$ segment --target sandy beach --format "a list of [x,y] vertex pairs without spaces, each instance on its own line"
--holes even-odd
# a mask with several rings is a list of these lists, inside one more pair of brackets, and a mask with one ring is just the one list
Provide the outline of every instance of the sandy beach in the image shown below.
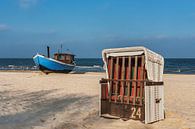
[[182,75],[166,74],[164,75],[165,89],[165,105],[166,119],[152,124],[144,124],[138,121],[131,120],[125,121],[118,119],[107,119],[98,117],[99,84],[99,80],[105,77],[105,73],[95,73],[73,74],[52,74],[46,75],[40,72],[0,72],[0,129],[195,129],[195,75]]

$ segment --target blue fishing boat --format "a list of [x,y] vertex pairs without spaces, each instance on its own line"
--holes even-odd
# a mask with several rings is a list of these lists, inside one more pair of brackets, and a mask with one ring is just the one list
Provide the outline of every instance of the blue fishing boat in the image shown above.
[[50,58],[50,56],[49,47],[47,47],[48,56],[45,56],[40,54],[36,54],[33,58],[34,61],[36,65],[39,69],[40,70],[45,73],[56,72],[64,73],[68,73],[72,71],[76,65],[74,61],[74,57],[75,55],[69,52],[63,53],[59,53],[59,52],[54,54],[54,58]]

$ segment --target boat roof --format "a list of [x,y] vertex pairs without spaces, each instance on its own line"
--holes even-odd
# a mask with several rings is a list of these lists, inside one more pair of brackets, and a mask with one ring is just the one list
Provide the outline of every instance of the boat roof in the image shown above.
[[63,53],[54,53],[54,55],[67,55],[76,56],[70,52],[68,53],[69,52],[65,52]]

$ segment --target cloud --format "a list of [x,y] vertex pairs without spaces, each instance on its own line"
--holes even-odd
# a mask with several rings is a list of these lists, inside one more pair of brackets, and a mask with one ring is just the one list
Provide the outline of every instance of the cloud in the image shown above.
[[0,24],[0,31],[6,31],[10,29],[10,27],[8,25],[4,24]]
[[32,6],[37,4],[38,0],[19,0],[19,4],[21,8],[28,8]]
[[158,34],[156,35],[144,36],[140,39],[147,40],[152,40],[150,39],[157,40],[164,40],[172,38],[172,36],[162,34]]

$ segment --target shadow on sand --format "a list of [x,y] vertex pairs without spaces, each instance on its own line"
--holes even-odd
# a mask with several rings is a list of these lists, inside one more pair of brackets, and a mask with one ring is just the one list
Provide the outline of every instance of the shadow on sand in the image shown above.
[[[24,107],[31,110],[26,110],[22,112],[18,112],[15,114],[5,115],[1,115],[0,118],[0,129],[27,129],[33,127],[31,126],[36,126],[40,125],[42,121],[40,120],[43,118],[47,119],[51,115],[61,111],[71,110],[70,108],[73,104],[79,107],[81,103],[85,105],[89,104],[91,100],[95,97],[81,95],[77,95],[73,94],[64,96],[59,98],[50,98],[48,99],[47,95],[48,95],[57,91],[58,90],[46,90],[42,91],[28,93],[25,93],[25,91],[18,91],[13,93],[8,91],[0,93],[0,96],[5,98],[1,100],[1,103],[7,103],[11,102],[12,103],[14,99],[14,101],[15,105],[23,103],[29,103]],[[10,97],[11,94],[15,94],[15,95]]]

